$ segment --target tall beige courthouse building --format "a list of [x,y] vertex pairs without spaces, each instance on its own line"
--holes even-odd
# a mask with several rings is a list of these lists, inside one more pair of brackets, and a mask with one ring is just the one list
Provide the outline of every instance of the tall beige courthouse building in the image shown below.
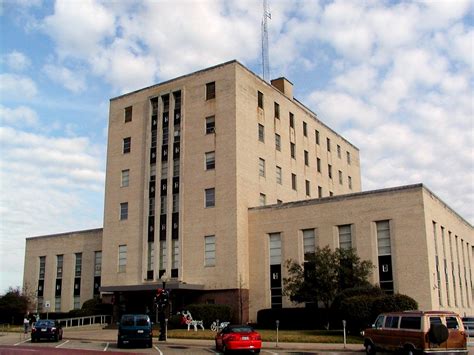
[[332,248],[355,248],[360,258],[371,260],[376,266],[370,280],[388,292],[407,294],[417,300],[421,309],[444,309],[474,315],[473,282],[474,239],[472,226],[422,184],[367,191],[361,191],[360,157],[358,148],[322,122],[318,116],[293,97],[293,84],[283,77],[267,83],[235,60],[111,99],[110,107],[103,229],[26,238],[24,285],[36,290],[39,310],[49,303],[51,311],[66,311],[79,307],[87,300],[100,295],[122,311],[143,312],[151,309],[154,291],[164,283],[171,292],[174,309],[198,302],[232,305],[235,316],[243,313],[243,321],[255,321],[259,309],[295,306],[282,293],[282,280],[286,275],[284,263],[288,258],[304,263],[304,255],[326,245]]

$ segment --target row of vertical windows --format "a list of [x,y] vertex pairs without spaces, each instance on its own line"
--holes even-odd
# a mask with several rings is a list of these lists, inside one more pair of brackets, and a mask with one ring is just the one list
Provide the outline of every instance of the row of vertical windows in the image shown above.
[[[257,95],[257,104],[260,109],[264,109],[264,94],[258,90]],[[280,119],[280,105],[276,102],[274,102],[274,116],[276,119]],[[264,143],[264,126],[259,123],[259,140]],[[303,121],[302,124],[303,136],[308,138],[308,129],[307,122]],[[289,112],[289,126],[294,129],[295,128],[294,115],[293,113]],[[315,141],[317,145],[320,145],[320,132],[317,130],[315,130]],[[348,165],[351,165],[351,155],[349,151],[346,151],[346,161]],[[327,138],[326,143],[326,148],[328,152],[331,152],[331,142],[330,138]],[[342,153],[341,146],[337,144],[337,154],[338,158],[342,159]]]

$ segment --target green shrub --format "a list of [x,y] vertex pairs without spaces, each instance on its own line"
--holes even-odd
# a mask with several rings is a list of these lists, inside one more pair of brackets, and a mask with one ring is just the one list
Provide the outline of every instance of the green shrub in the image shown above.
[[83,303],[81,310],[81,315],[83,316],[100,315],[108,315],[112,314],[112,309],[113,305],[111,304],[106,304],[102,303],[101,299],[97,298],[93,298],[88,300]]
[[202,320],[205,327],[209,328],[212,323],[218,318],[220,322],[225,321],[232,321],[231,316],[231,307],[226,305],[214,304],[192,304],[186,307],[191,313],[194,320]]
[[343,319],[346,320],[346,328],[351,332],[357,333],[359,330],[367,328],[373,321],[372,316],[372,311],[373,303],[375,299],[373,297],[369,297],[365,295],[359,295],[347,298],[346,298],[341,302],[339,310],[340,314],[343,315]]
[[418,303],[412,298],[408,296],[400,294],[396,294],[392,295],[386,295],[376,299],[373,305],[373,311],[372,316],[374,320],[378,314],[386,312],[390,312],[410,310],[414,310],[418,309]]
[[319,309],[315,307],[310,307],[306,308],[292,308],[270,309],[262,309],[257,312],[257,327],[260,329],[276,329],[276,320],[279,320],[279,329],[323,329],[327,325],[328,315],[326,309]]

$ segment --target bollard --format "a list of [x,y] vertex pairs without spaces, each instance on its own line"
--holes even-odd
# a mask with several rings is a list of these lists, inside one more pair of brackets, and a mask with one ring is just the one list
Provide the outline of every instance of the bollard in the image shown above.
[[278,320],[276,320],[276,347],[278,347],[279,337],[279,325],[280,321]]
[[165,318],[165,341],[167,341],[167,330],[168,318]]
[[344,345],[344,350],[346,347],[346,320],[342,320],[343,327],[343,331]]

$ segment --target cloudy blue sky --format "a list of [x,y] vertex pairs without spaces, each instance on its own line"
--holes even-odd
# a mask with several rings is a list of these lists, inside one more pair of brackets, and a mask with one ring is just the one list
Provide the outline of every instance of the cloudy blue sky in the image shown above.
[[[22,283],[25,237],[102,227],[108,103],[111,97],[235,58],[260,75],[260,26],[262,15],[262,1],[185,0],[131,1],[68,0],[64,1],[20,0],[0,0],[0,292]],[[272,77],[285,76],[295,84],[294,95],[316,112],[321,119],[361,149],[363,190],[423,182],[443,200],[470,222],[474,223],[473,40],[473,2],[468,0],[396,1],[347,0],[339,1],[269,1],[271,14],[269,22],[270,72]]]

